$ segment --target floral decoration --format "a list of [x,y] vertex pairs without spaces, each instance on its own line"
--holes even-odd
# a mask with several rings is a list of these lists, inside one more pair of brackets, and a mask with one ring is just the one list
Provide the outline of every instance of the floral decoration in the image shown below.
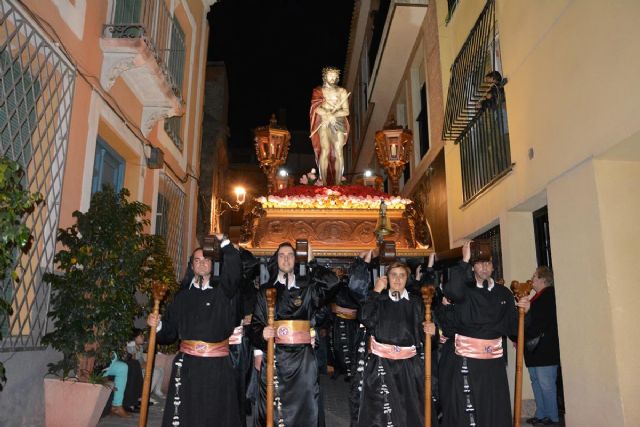
[[305,185],[309,185],[322,186],[323,184],[322,180],[318,176],[315,168],[312,168],[311,171],[305,174],[300,178],[299,183]]
[[387,209],[399,209],[404,210],[406,206],[413,202],[409,199],[405,199],[397,196],[393,196],[370,187],[358,185],[324,186],[300,185],[281,190],[267,197],[261,197],[257,199],[263,208],[290,208],[313,209],[319,208],[328,209],[379,209],[381,198],[385,201]]

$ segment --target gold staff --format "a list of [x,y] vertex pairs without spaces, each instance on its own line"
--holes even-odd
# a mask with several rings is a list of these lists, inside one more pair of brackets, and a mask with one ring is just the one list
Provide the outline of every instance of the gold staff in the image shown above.
[[[138,426],[141,427],[146,427],[152,374],[153,374],[153,364],[155,355],[156,333],[156,327],[150,327],[149,340],[147,352],[147,357],[141,401],[140,416]],[[168,286],[164,283],[158,282],[154,282],[152,288],[154,303],[152,313],[157,316],[159,312],[160,303],[164,298],[168,290]]]
[[[424,369],[425,373],[424,380],[424,427],[431,427],[431,413],[432,407],[431,403],[432,397],[432,391],[431,387],[432,377],[431,342],[431,337],[429,334],[425,334],[424,361]],[[421,293],[425,309],[425,314],[424,321],[430,323],[431,321],[431,305],[432,299],[436,292],[434,286],[423,286],[421,289]]]
[[[525,309],[522,307],[518,307],[518,333],[517,344],[516,367],[516,378],[514,395],[514,427],[520,427],[521,423],[522,388],[523,359],[524,347],[524,325]],[[532,284],[531,280],[524,282],[512,281],[511,285],[511,289],[517,299],[528,296],[532,289]]]
[[[274,391],[274,384],[273,380],[274,374],[274,338],[269,338],[267,341],[266,377],[266,427],[273,427],[274,415],[273,411]],[[275,314],[276,292],[276,288],[270,288],[266,290],[266,295],[268,315],[268,326],[273,327],[274,325]]]

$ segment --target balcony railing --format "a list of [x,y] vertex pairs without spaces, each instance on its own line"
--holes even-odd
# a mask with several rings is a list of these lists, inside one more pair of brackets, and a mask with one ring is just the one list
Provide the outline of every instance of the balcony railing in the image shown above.
[[443,140],[456,141],[480,112],[481,102],[489,89],[490,81],[486,76],[493,71],[499,71],[498,56],[495,43],[496,39],[494,0],[488,0],[486,5],[475,24],[452,65],[446,105],[443,132]]
[[103,35],[108,38],[139,38],[143,39],[168,79],[176,96],[180,97],[183,80],[183,71],[185,63],[185,36],[179,24],[169,11],[164,0],[115,0],[111,18],[104,28]]
[[464,204],[468,203],[478,196],[486,189],[505,175],[512,169],[510,154],[509,133],[507,125],[506,107],[503,98],[498,98],[498,103],[486,106],[457,141],[460,146],[462,177]]

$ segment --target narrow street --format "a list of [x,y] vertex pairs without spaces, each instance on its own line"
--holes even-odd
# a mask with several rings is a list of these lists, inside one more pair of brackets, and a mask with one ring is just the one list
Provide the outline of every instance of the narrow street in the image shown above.
[[[325,423],[326,427],[349,427],[349,416],[348,397],[349,389],[348,384],[343,381],[341,377],[336,380],[332,380],[326,375],[320,375],[320,381],[324,399],[325,413]],[[124,419],[114,416],[109,416],[102,418],[97,427],[137,427],[139,417],[136,413],[133,417],[129,419]],[[150,407],[147,427],[157,427],[161,426],[162,414],[164,402]],[[252,422],[251,417],[247,418],[247,426],[252,427]],[[522,422],[522,426],[528,426],[523,417]]]
[[[325,409],[325,422],[327,427],[349,427],[348,395],[348,384],[343,381],[341,376],[338,380],[332,380],[326,375],[321,375],[320,380],[323,393]],[[139,418],[139,414],[133,414],[133,418],[123,419],[112,415],[102,418],[97,427],[137,427]],[[161,425],[164,402],[150,407],[147,426],[152,427],[158,427]],[[252,426],[250,416],[247,421],[247,426]]]

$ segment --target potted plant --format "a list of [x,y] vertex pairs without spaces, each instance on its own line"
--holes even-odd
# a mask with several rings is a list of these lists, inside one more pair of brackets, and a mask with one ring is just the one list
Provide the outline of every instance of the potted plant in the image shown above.
[[[25,253],[29,250],[32,237],[29,229],[23,222],[24,217],[42,200],[42,196],[37,193],[32,194],[24,189],[21,182],[24,173],[18,163],[4,157],[0,157],[0,284],[10,275],[13,281],[19,279],[15,271],[8,272],[14,267],[17,255],[21,251]],[[0,325],[13,311],[10,302],[3,299],[4,295],[0,294]],[[7,380],[4,366],[0,361],[0,392]]]
[[[106,367],[114,354],[120,354],[128,339],[133,326],[134,319],[142,313],[142,308],[136,301],[135,292],[143,281],[144,265],[149,252],[148,237],[143,231],[148,222],[145,216],[150,209],[143,203],[128,200],[129,192],[125,188],[117,193],[108,186],[93,195],[89,209],[86,213],[77,211],[73,213],[76,223],[70,227],[59,230],[57,239],[61,249],[55,254],[56,273],[47,273],[43,279],[51,285],[51,299],[49,315],[55,329],[44,337],[43,342],[62,353],[62,359],[49,365],[49,373],[61,376],[63,380],[69,378],[72,372],[76,381],[61,381],[45,378],[45,395],[86,397],[90,395],[89,391],[79,392],[80,386],[94,387],[97,401],[93,403],[73,403],[73,414],[81,407],[99,406],[94,409],[86,411],[91,420],[77,421],[83,425],[95,425],[110,393],[97,393],[105,387],[88,383],[95,366]],[[46,402],[47,425],[58,425],[53,410],[65,406],[59,403],[55,405]],[[65,426],[72,426],[68,411],[62,414]],[[47,392],[54,387],[66,387],[66,391]]]
[[[147,244],[148,248],[148,255],[144,269],[144,278],[140,290],[143,293],[148,296],[152,294],[152,284],[155,282],[161,282],[167,285],[168,289],[167,293],[168,297],[161,309],[166,308],[170,300],[179,289],[179,285],[175,279],[175,272],[172,260],[167,254],[166,245],[162,236],[149,236]],[[155,360],[155,366],[163,368],[164,372],[163,381],[161,388],[163,393],[167,395],[171,372],[172,363],[179,346],[175,343],[168,345],[159,345]],[[151,310],[154,301],[149,297],[147,307],[147,311]]]

